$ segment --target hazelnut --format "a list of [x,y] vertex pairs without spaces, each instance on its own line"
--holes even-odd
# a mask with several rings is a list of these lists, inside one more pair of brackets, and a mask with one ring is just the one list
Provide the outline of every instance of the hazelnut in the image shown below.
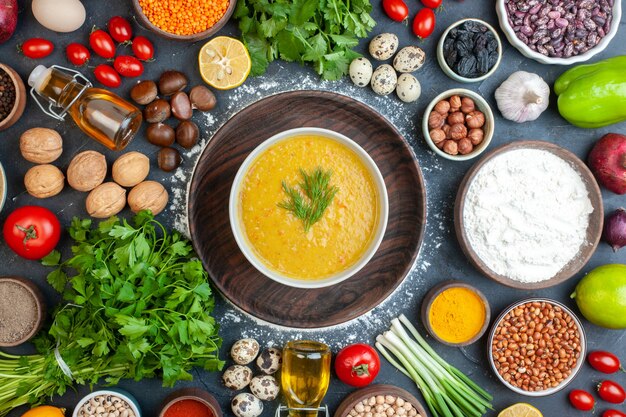
[[112,176],[114,181],[118,184],[124,187],[132,187],[143,181],[149,173],[150,167],[150,162],[148,157],[142,153],[133,151],[122,155],[115,161],[112,167]]
[[462,112],[457,111],[457,112],[450,113],[447,118],[447,123],[451,125],[457,124],[460,123],[464,123],[465,118]]
[[89,215],[96,218],[107,218],[120,212],[126,206],[126,190],[121,187],[117,184],[113,182],[107,182],[102,184],[101,184],[92,190],[87,197],[86,202],[86,209]]
[[54,130],[46,128],[33,128],[24,132],[20,137],[20,150],[23,157],[28,161],[39,164],[45,164],[55,161],[62,153],[62,139],[59,133]]
[[458,152],[463,155],[469,154],[473,151],[474,147],[470,140],[468,138],[464,138],[459,140],[457,144],[458,146]]
[[128,202],[131,209],[134,213],[147,209],[152,211],[153,215],[156,215],[164,209],[168,200],[168,194],[165,188],[160,183],[153,181],[145,181],[133,187],[128,196]]
[[85,151],[76,155],[72,160],[67,171],[67,177],[69,185],[77,191],[91,191],[103,182],[107,172],[107,164],[104,155],[95,151]]
[[465,116],[465,121],[468,127],[471,128],[481,128],[485,123],[485,117],[483,113],[479,111],[472,111]]
[[458,140],[466,137],[467,135],[467,129],[465,125],[461,123],[457,123],[457,124],[452,125],[450,129],[450,135],[451,139],[456,140]]
[[460,110],[465,114],[474,111],[475,107],[475,103],[474,102],[471,98],[467,97],[463,97],[461,100],[461,106]]
[[449,97],[450,109],[450,111],[453,112],[459,111],[460,107],[461,107],[462,103],[460,96],[456,95]]
[[458,146],[456,141],[452,140],[446,140],[443,144],[443,151],[451,155],[457,155],[458,153]]
[[434,110],[439,113],[443,115],[447,115],[450,109],[450,104],[449,102],[445,100],[441,100],[435,105]]
[[24,182],[27,192],[34,197],[39,198],[47,198],[59,194],[64,187],[64,175],[57,167],[47,164],[35,166],[29,169],[25,175]]
[[467,136],[468,138],[474,146],[479,145],[483,140],[484,136],[484,132],[482,129],[478,128],[473,128],[475,129],[470,129]]
[[437,143],[441,142],[446,139],[446,133],[441,129],[434,129],[429,132],[429,135],[433,143],[437,144]]
[[445,141],[445,140],[438,143],[435,144],[435,145],[438,149],[442,149],[444,145]]
[[447,139],[451,139],[450,134],[450,125],[446,123],[441,129],[442,129],[446,136],[445,138]]
[[432,111],[429,116],[428,119],[428,124],[430,129],[432,129],[441,128],[445,123],[445,119],[442,115],[435,111]]

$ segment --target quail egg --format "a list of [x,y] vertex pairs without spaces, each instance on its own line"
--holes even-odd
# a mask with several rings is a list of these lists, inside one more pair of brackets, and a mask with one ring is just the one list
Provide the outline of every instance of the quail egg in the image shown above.
[[396,87],[397,81],[397,76],[395,71],[391,65],[385,64],[378,67],[373,73],[371,81],[371,85],[374,92],[380,95],[387,95],[394,91]]
[[413,102],[417,100],[421,94],[421,86],[419,82],[413,75],[404,73],[400,75],[397,82],[396,93],[399,98],[404,102]]
[[390,33],[383,33],[374,37],[370,42],[369,47],[369,51],[372,57],[378,60],[386,60],[392,57],[396,51],[398,47],[399,43],[398,37],[394,34]]
[[369,84],[371,79],[373,70],[372,65],[368,59],[363,57],[360,57],[353,60],[350,65],[349,70],[350,77],[354,84],[360,87],[363,87]]
[[272,374],[276,372],[280,367],[282,363],[282,353],[279,349],[273,348],[268,348],[261,353],[257,359],[256,363],[260,370],[266,374]]
[[263,401],[269,401],[274,400],[278,396],[280,389],[278,383],[274,377],[270,375],[260,375],[253,378],[250,383],[250,391],[257,397]]
[[252,378],[252,372],[250,368],[246,366],[238,365],[233,365],[226,369],[223,375],[223,379],[224,385],[228,388],[235,390],[240,390],[246,387],[250,382]]
[[242,365],[247,365],[255,359],[259,352],[260,348],[259,343],[254,339],[248,338],[239,340],[233,344],[230,352],[231,356],[235,363]]
[[262,414],[263,410],[263,404],[260,399],[251,394],[247,393],[241,393],[235,396],[231,402],[231,408],[236,417],[257,417]]
[[398,72],[403,73],[408,73],[413,72],[417,70],[424,64],[425,60],[425,52],[421,48],[414,46],[408,46],[403,48],[398,52],[394,58],[393,62],[393,66]]

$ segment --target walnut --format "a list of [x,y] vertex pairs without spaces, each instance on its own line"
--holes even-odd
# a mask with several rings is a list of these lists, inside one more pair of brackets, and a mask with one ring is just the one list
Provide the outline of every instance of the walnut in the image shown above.
[[474,147],[470,140],[467,138],[463,138],[458,141],[458,152],[463,155],[469,154],[473,151]]
[[428,119],[428,124],[430,129],[432,129],[441,128],[445,123],[445,117],[435,111],[432,111],[429,116]]
[[90,192],[86,200],[86,209],[89,215],[96,218],[107,218],[120,212],[126,206],[126,190],[121,187],[117,184],[113,182],[107,182],[99,185]]
[[456,95],[449,97],[450,109],[450,111],[453,112],[459,111],[460,107],[461,107],[462,103],[460,96]]
[[29,169],[25,175],[24,182],[27,192],[34,197],[39,198],[47,198],[59,194],[64,187],[64,175],[58,168],[52,165],[47,164],[43,165],[38,165]]
[[483,140],[484,136],[484,132],[482,129],[478,128],[473,128],[475,129],[470,129],[467,136],[468,138],[474,146],[479,145]]
[[67,171],[68,182],[71,187],[79,191],[91,191],[103,182],[107,172],[107,164],[104,155],[95,151],[85,151],[76,155],[72,160]]
[[115,161],[112,167],[112,177],[115,182],[124,187],[132,187],[140,183],[148,176],[150,168],[150,162],[148,157],[142,153],[133,151],[122,155]]
[[483,113],[479,111],[472,111],[465,116],[465,120],[468,127],[471,128],[479,128],[483,126],[485,122],[485,117]]
[[465,118],[462,112],[457,111],[457,112],[450,113],[447,118],[447,123],[451,125],[452,125],[460,123],[464,123]]
[[439,113],[445,116],[447,115],[450,109],[450,103],[446,100],[441,100],[434,106],[434,110]]
[[23,157],[28,161],[39,164],[45,164],[55,161],[61,155],[63,150],[62,145],[62,139],[59,133],[54,130],[46,128],[33,128],[24,132],[20,137],[20,150]]
[[451,139],[456,140],[458,140],[466,137],[467,135],[467,129],[464,124],[460,123],[459,123],[452,125],[450,129],[450,135]]
[[437,143],[441,142],[446,139],[446,134],[443,130],[439,129],[434,129],[429,132],[429,135],[433,143],[437,144]]
[[131,209],[134,213],[147,209],[151,210],[154,216],[156,215],[164,209],[168,201],[168,194],[165,188],[160,183],[153,181],[145,181],[133,187],[128,196],[128,202]]
[[458,153],[458,146],[456,141],[452,140],[446,140],[443,144],[443,151],[451,155],[457,155]]
[[471,112],[474,111],[475,107],[475,103],[474,102],[471,98],[467,97],[463,97],[461,101],[461,107],[460,109],[462,113],[466,114]]

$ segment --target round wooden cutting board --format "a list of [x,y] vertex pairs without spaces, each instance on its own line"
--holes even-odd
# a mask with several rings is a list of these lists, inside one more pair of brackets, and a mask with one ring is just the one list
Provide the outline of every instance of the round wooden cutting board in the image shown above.
[[[395,128],[382,116],[364,104],[345,96],[330,92],[314,91],[292,91],[271,96],[260,100],[239,112],[221,127],[211,139],[199,159],[191,181],[188,197],[189,226],[194,247],[218,290],[237,307],[262,320],[287,327],[304,328],[319,328],[343,323],[366,313],[387,298],[402,281],[410,270],[417,256],[423,237],[426,214],[426,199],[422,174],[409,146]],[[229,195],[233,180],[243,160],[260,143],[279,132],[298,127],[318,127],[334,130],[348,136],[364,148],[375,161],[385,180],[388,193],[389,207],[388,224],[384,238],[376,254],[360,272],[340,284],[318,289],[302,289],[285,286],[265,277],[249,263],[239,249],[230,228],[228,208]]]

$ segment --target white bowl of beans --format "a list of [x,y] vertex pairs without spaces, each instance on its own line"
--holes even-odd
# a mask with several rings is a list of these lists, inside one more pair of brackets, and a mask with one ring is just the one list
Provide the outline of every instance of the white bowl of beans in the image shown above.
[[572,311],[558,301],[542,298],[532,298],[519,301],[506,308],[495,321],[489,337],[488,354],[491,366],[499,380],[512,391],[523,395],[536,397],[550,395],[566,387],[575,377],[583,365],[586,352],[586,338],[582,324]]
[[586,61],[606,48],[619,29],[621,18],[621,0],[550,0],[546,2],[537,0],[496,0],[496,10],[501,28],[509,42],[525,56],[545,64],[568,65]]

